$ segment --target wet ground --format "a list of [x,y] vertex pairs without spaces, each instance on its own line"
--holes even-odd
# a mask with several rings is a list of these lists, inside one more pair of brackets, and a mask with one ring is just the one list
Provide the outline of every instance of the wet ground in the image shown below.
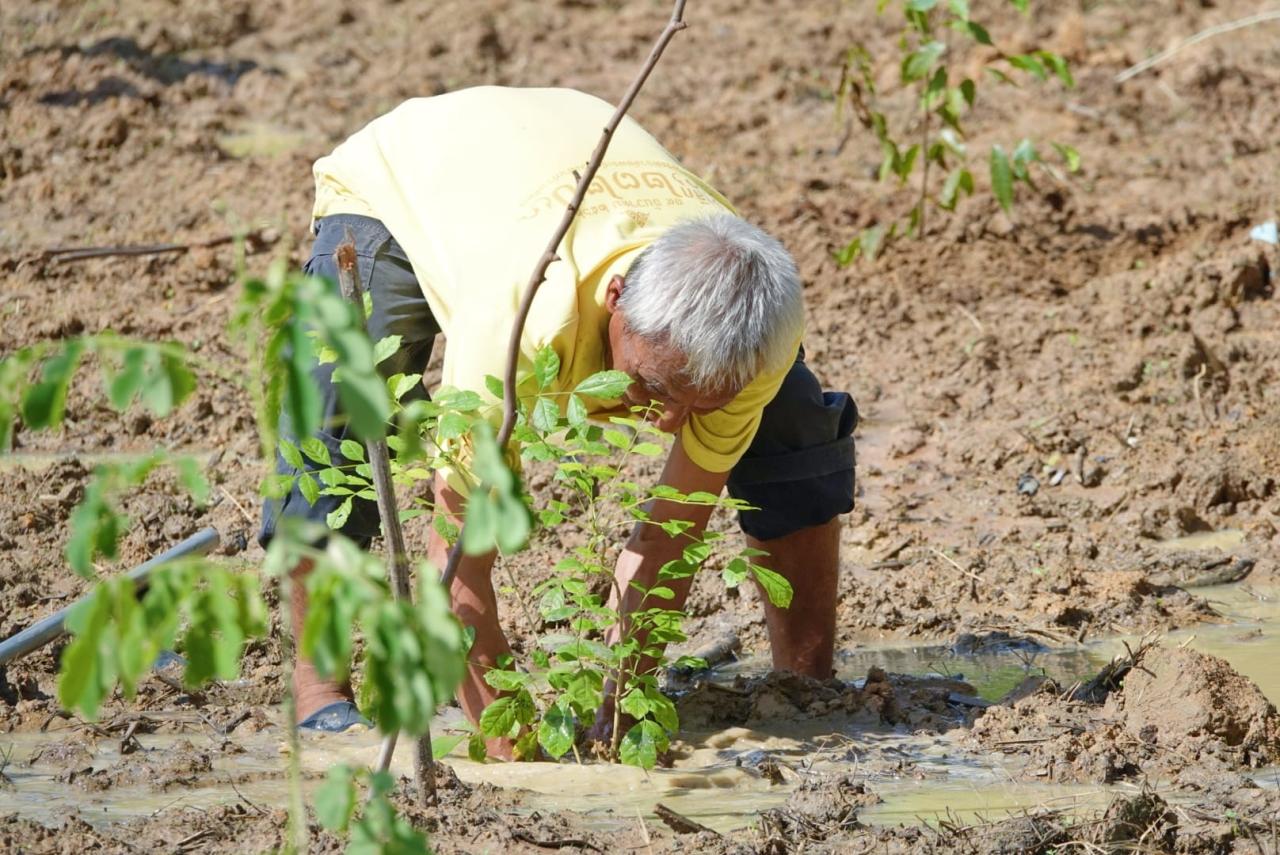
[[[1030,134],[1075,145],[1085,165],[1078,177],[1041,173],[1009,217],[988,196],[971,199],[874,263],[837,268],[830,256],[859,229],[903,214],[914,198],[875,181],[876,142],[836,123],[832,96],[846,48],[865,38],[887,92],[898,73],[888,26],[867,3],[702,0],[632,111],[669,148],[793,250],[806,281],[809,362],[828,386],[852,391],[860,404],[858,506],[843,528],[839,607],[840,677],[860,682],[874,669],[932,679],[873,690],[757,685],[766,639],[753,593],[726,593],[712,572],[695,586],[691,648],[736,636],[745,658],[716,675],[717,709],[746,714],[745,723],[690,730],[676,766],[630,788],[630,772],[457,765],[464,780],[445,786],[450,814],[413,813],[445,851],[548,851],[534,841],[694,851],[1019,851],[1144,846],[1209,852],[1273,850],[1277,808],[1267,770],[1231,766],[1240,746],[1176,745],[1196,761],[1173,772],[1163,741],[1115,723],[1146,713],[1113,700],[1090,705],[1033,694],[979,728],[988,703],[1042,670],[1064,690],[1151,630],[1223,657],[1276,701],[1274,601],[1280,547],[1280,312],[1273,281],[1280,254],[1249,231],[1280,214],[1280,40],[1273,22],[1201,42],[1123,84],[1114,79],[1126,67],[1196,32],[1258,11],[1249,1],[1034,4],[1031,19],[972,4],[1006,52],[1046,44],[1072,60],[1078,87],[987,88],[969,125],[975,150]],[[52,263],[45,248],[217,239],[239,221],[265,229],[254,269],[278,254],[304,259],[311,164],[359,125],[405,98],[481,83],[576,86],[615,99],[668,11],[664,3],[544,2],[345,3],[340,0],[93,4],[40,0],[0,7],[0,319],[0,351],[96,330],[182,341],[231,374],[244,364],[224,329],[235,302],[233,253],[225,246],[161,256]],[[0,792],[0,849],[240,852],[278,844],[280,647],[271,639],[250,647],[242,682],[192,697],[149,679],[133,704],[112,700],[97,726],[55,717],[56,645],[7,668],[0,683],[0,747],[15,745]],[[119,565],[136,564],[210,523],[223,533],[222,555],[252,569],[259,462],[246,390],[211,373],[187,405],[162,422],[105,410],[95,377],[76,382],[60,434],[17,433],[14,455],[0,463],[0,637],[8,637],[85,591],[61,559],[68,517],[96,460],[166,447],[196,451],[215,485],[209,507],[198,507],[162,476],[124,503],[132,521]],[[25,761],[48,741],[89,741],[69,764],[142,775],[174,751],[117,753],[131,722],[139,747],[190,741],[152,785]],[[722,839],[636,824],[659,797],[719,829],[755,823]],[[1039,803],[1076,807],[1073,831],[1055,813],[967,831],[945,817],[949,807],[968,821]],[[542,538],[510,568],[521,580],[538,581],[573,535]],[[575,774],[619,781],[616,795],[563,799],[545,782]],[[1055,727],[1079,755],[1053,784],[1035,779]],[[500,605],[517,647],[536,634],[511,590]],[[88,828],[47,806],[54,797],[79,800]],[[1186,664],[1227,683],[1243,705],[1247,692],[1224,672],[1197,660]],[[908,100],[889,95],[881,106],[912,129]],[[978,69],[989,56],[959,52],[955,66]],[[1140,792],[1143,778],[1157,782],[1159,803]],[[410,529],[410,546],[421,553],[426,530]]]

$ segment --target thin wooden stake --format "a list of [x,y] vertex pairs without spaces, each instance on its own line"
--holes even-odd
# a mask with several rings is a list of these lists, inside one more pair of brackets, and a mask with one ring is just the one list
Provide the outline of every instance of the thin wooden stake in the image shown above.
[[[392,589],[396,598],[407,602],[412,600],[409,564],[389,462],[389,451],[385,439],[367,441],[366,445],[388,557],[388,572]],[[358,271],[356,251],[351,231],[348,227],[344,241],[334,250],[343,297],[356,306],[361,327],[365,327],[363,298]],[[424,804],[434,804],[436,800],[434,759],[432,753],[429,727],[416,744],[414,767],[420,801]],[[385,772],[389,767],[397,736],[394,732],[385,736],[376,771]]]

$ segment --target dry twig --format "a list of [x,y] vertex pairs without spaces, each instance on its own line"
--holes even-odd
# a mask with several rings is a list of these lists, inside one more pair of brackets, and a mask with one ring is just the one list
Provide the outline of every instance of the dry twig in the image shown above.
[[[382,528],[389,555],[388,571],[393,591],[397,599],[407,602],[412,598],[409,576],[409,562],[400,521],[394,486],[391,477],[388,446],[385,439],[366,442]],[[343,297],[354,304],[363,329],[364,324],[363,297],[358,273],[356,252],[352,234],[348,228],[345,240],[334,250]],[[414,767],[420,801],[424,804],[434,804],[436,800],[434,765],[429,728],[416,743]],[[377,771],[384,772],[389,768],[397,734],[386,734],[379,756]]]
[[[231,243],[240,235],[225,235],[215,238],[182,244],[123,245],[96,247],[62,247],[45,249],[39,258],[57,263],[65,263],[97,258],[125,256],[139,256],[187,252],[197,248],[210,248]],[[256,251],[275,242],[276,237],[259,230],[255,230],[242,235],[250,251]]]
[[1116,83],[1122,83],[1143,72],[1165,61],[1183,49],[1209,38],[1239,29],[1265,22],[1280,20],[1280,9],[1261,12],[1244,18],[1207,28],[1163,51],[1118,73],[1114,79]]

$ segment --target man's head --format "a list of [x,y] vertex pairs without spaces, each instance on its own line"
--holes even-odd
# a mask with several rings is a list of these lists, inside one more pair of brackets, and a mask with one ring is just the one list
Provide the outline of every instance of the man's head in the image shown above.
[[605,305],[611,315],[607,343],[611,368],[628,372],[635,381],[625,397],[626,404],[645,405],[656,399],[664,408],[655,421],[663,430],[674,431],[692,414],[715,411],[727,405],[760,371],[780,367],[794,358],[794,346],[803,324],[801,286],[795,262],[779,241],[735,216],[727,214],[679,223],[639,254],[624,278],[616,275],[607,286]]

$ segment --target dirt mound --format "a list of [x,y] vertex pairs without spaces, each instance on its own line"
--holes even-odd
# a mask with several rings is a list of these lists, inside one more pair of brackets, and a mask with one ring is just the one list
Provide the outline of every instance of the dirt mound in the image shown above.
[[1220,772],[1259,767],[1280,758],[1280,716],[1257,687],[1219,658],[1188,649],[1149,647],[1141,649],[1113,678],[1118,687],[1103,696],[1087,685],[1066,694],[1049,685],[1009,703],[988,708],[975,723],[966,740],[978,747],[1024,758],[1023,777],[1061,781],[1108,782],[1145,775],[1169,775],[1197,769]]
[[1187,758],[1210,752],[1228,766],[1244,768],[1258,767],[1280,759],[1280,719],[1275,708],[1252,681],[1237,673],[1222,659],[1186,648],[1155,648],[1125,677],[1122,691],[1111,695],[1103,711],[1104,715],[1122,717],[1125,732],[1145,743]]

